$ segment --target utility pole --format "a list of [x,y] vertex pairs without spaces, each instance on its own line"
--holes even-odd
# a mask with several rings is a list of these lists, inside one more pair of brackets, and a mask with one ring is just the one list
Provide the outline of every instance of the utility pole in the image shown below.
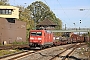
[[65,31],[66,29],[66,23],[65,25]]
[[[80,23],[81,25],[81,21],[80,19]],[[80,31],[79,33],[80,36]],[[80,30],[80,26],[79,29]]]
[[[75,27],[75,23],[73,23],[74,25]],[[76,30],[76,27],[75,28]]]
[[34,19],[35,29],[36,31],[36,7],[34,7]]

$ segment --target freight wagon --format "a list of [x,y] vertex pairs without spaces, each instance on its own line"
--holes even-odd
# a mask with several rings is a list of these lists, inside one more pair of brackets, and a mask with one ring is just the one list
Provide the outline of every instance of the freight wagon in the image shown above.
[[72,34],[70,38],[71,38],[72,42],[80,43],[86,41],[86,37],[85,36],[81,36],[76,34]]

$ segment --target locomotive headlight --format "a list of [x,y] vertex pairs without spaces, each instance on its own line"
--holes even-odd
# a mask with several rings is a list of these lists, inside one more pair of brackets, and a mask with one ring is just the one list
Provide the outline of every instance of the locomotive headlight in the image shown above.
[[38,38],[38,40],[42,40],[42,38]]
[[30,40],[34,40],[34,38],[30,38]]

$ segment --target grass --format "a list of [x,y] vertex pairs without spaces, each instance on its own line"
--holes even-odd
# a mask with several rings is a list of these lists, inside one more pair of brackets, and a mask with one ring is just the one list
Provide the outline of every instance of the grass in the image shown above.
[[15,53],[19,51],[20,50],[0,50],[0,56],[3,56],[9,54]]
[[29,43],[27,42],[16,42],[16,41],[11,44],[16,45],[24,45]]
[[[21,51],[16,49],[14,50],[0,50],[0,56],[3,56],[9,54],[15,53]],[[6,46],[15,45],[21,45],[28,44],[28,42],[14,42],[11,44],[4,45]],[[1,47],[3,45],[1,44],[0,44]]]
[[86,42],[87,45],[90,49],[90,42]]

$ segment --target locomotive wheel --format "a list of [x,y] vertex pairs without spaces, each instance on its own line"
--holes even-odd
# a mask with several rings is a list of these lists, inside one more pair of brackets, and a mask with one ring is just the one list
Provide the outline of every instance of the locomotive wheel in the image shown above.
[[46,48],[44,45],[43,48]]

